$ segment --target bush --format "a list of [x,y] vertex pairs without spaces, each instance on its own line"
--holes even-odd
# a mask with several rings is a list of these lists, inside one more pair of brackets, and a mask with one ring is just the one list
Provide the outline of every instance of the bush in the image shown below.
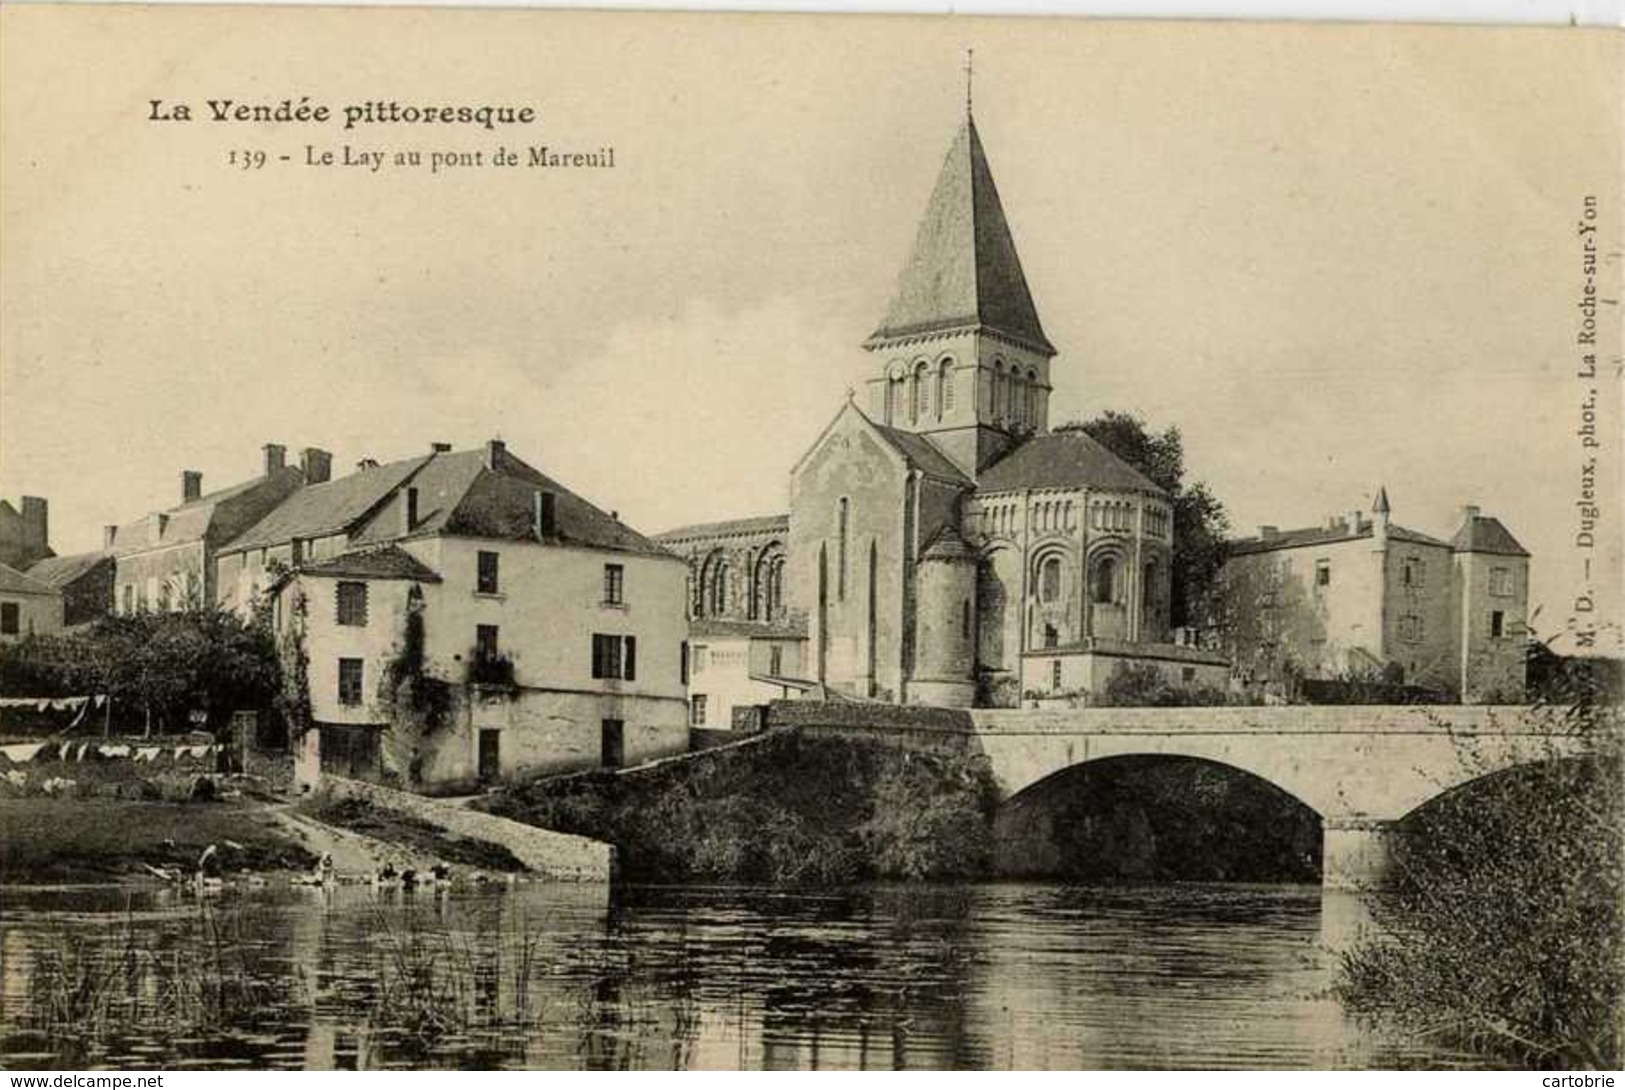
[[[1547,710],[1552,735],[1574,734],[1584,742],[1585,754],[1577,758],[1551,753],[1549,760],[1496,774],[1440,797],[1404,821],[1396,835],[1394,883],[1371,901],[1379,931],[1344,955],[1338,993],[1355,1012],[1447,1037],[1522,1066],[1617,1068],[1625,1057],[1621,1047],[1622,858],[1625,847],[1625,804],[1618,734],[1619,708]],[[1482,766],[1481,755],[1465,747],[1462,760]]]
[[571,776],[511,788],[486,804],[493,813],[543,827],[616,843],[623,875],[638,881],[723,880],[789,885],[839,884],[868,879],[950,879],[988,874],[992,856],[991,820],[996,796],[989,772],[973,759],[919,754],[868,741],[812,736],[784,730],[745,747],[715,750],[646,773]]

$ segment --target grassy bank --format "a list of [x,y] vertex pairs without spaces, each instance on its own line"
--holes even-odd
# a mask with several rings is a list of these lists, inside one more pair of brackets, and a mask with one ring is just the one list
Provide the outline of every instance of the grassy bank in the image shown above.
[[499,845],[465,838],[410,816],[379,808],[359,799],[345,799],[319,795],[299,805],[298,811],[317,821],[403,847],[450,864],[507,873],[524,871],[524,865],[507,849]]
[[133,874],[146,875],[144,865],[192,868],[206,847],[216,844],[224,868],[263,870],[310,867],[314,857],[275,824],[260,805],[246,802],[147,802],[110,799],[0,798],[0,882],[31,883],[107,880]]
[[739,881],[784,884],[836,883],[870,879],[950,879],[988,875],[992,856],[991,820],[997,796],[989,773],[976,761],[904,752],[875,744],[785,732],[749,746],[716,751],[646,773],[629,775],[593,774],[538,782],[505,791],[484,804],[493,814],[617,844],[622,875],[639,881]]

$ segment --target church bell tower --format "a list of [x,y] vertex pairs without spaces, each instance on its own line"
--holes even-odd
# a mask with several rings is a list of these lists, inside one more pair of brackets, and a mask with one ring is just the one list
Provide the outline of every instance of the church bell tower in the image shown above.
[[1043,332],[966,96],[967,115],[943,164],[886,316],[864,344],[878,363],[878,373],[868,381],[870,416],[880,424],[928,436],[970,479],[1025,436],[1047,430],[1051,361],[1057,352]]

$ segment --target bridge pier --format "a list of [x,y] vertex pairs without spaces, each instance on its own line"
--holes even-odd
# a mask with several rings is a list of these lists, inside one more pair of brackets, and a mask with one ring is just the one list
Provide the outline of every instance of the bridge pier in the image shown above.
[[1360,891],[1378,888],[1386,882],[1391,862],[1391,839],[1394,834],[1392,822],[1360,818],[1327,818],[1323,819],[1323,849],[1322,864],[1323,886],[1330,889]]

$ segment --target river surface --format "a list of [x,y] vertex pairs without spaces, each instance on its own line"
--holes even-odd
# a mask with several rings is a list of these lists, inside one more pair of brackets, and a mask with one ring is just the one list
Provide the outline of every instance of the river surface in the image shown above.
[[783,1068],[1385,1068],[1471,1065],[1437,1045],[1378,1034],[1347,1019],[1330,993],[1336,953],[1361,918],[1356,899],[1310,887],[981,885],[957,887],[869,887],[818,893],[706,887],[629,888],[535,885],[486,890],[415,891],[269,889],[212,896],[105,888],[0,890],[0,1066],[8,1068],[321,1068],[456,1067],[680,1069]]

